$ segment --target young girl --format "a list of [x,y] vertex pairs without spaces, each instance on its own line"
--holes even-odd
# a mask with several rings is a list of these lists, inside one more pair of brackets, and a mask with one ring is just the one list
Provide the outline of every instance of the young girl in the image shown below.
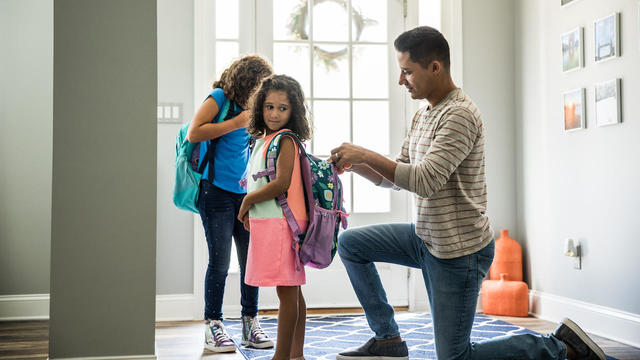
[[[229,267],[232,235],[235,241],[240,270],[242,317],[243,331],[241,344],[260,348],[272,347],[273,343],[262,330],[257,320],[258,302],[258,287],[246,285],[244,281],[249,240],[249,233],[236,218],[246,190],[237,183],[246,176],[249,153],[249,135],[246,130],[249,121],[248,100],[262,79],[272,74],[272,68],[265,60],[257,56],[246,56],[234,62],[223,72],[219,80],[213,84],[213,90],[207,97],[195,115],[188,130],[187,139],[191,142],[201,142],[199,156],[200,161],[207,161],[200,185],[200,194],[197,205],[203,224],[209,252],[209,258],[205,281],[205,348],[215,352],[235,352],[235,345],[227,333],[222,323],[222,306],[226,279]],[[228,101],[228,115],[223,119],[214,119]]]
[[253,180],[251,175],[266,169],[265,162],[266,151],[271,140],[284,130],[290,130],[302,141],[309,140],[311,131],[306,116],[303,93],[300,84],[291,77],[284,75],[275,75],[265,79],[255,96],[252,108],[252,119],[248,131],[258,138],[250,160],[248,183],[248,193],[241,206],[238,217],[251,231],[245,283],[256,286],[275,286],[280,303],[279,307],[276,349],[273,359],[303,359],[303,351],[306,317],[306,304],[299,285],[305,284],[304,266],[297,267],[296,250],[292,246],[293,236],[280,206],[275,198],[282,194],[286,194],[288,203],[300,228],[304,231],[309,223],[305,204],[300,166],[296,143],[289,135],[281,135],[279,154],[276,161],[276,178],[268,183],[264,177]]

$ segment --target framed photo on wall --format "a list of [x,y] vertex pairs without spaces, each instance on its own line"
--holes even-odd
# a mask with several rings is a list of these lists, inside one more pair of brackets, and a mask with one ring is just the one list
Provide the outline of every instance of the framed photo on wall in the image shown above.
[[584,106],[585,94],[585,88],[580,88],[563,93],[563,113],[564,131],[573,131],[583,129],[586,127]]
[[620,85],[621,79],[615,79],[596,84],[595,85],[595,106],[596,124],[598,127],[616,124],[621,122],[620,93]]
[[579,69],[583,67],[583,27],[578,27],[568,32],[561,35],[562,46],[562,66],[563,72],[567,72]]
[[599,62],[615,58],[620,56],[619,35],[619,13],[614,13],[594,22],[594,58],[595,62]]

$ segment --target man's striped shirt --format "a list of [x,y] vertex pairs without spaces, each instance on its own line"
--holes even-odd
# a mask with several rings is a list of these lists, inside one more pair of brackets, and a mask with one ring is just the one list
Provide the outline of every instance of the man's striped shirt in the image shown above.
[[397,159],[398,164],[395,171],[395,185],[414,193],[417,210],[416,224],[416,233],[425,243],[429,251],[436,257],[445,259],[458,257],[476,252],[484,247],[492,240],[493,234],[487,214],[487,189],[485,177],[485,163],[483,126],[479,110],[467,95],[459,88],[448,94],[444,99],[434,106],[425,106],[416,113]]

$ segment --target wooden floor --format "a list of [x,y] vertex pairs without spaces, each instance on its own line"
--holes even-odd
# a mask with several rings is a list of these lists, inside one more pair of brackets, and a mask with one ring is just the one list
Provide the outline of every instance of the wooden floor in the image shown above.
[[[202,351],[203,335],[203,323],[198,321],[190,322],[160,322],[156,324],[156,355],[159,360],[178,360],[201,359],[230,360],[244,360],[240,353],[224,354],[217,354]],[[48,352],[48,321],[12,321],[10,322],[0,322],[0,359],[46,359]],[[603,348],[607,354],[621,360],[640,360],[640,350],[602,337],[593,336],[594,341]],[[496,318],[525,327],[540,333],[549,333],[555,329],[556,324],[531,317],[527,318],[501,317]]]

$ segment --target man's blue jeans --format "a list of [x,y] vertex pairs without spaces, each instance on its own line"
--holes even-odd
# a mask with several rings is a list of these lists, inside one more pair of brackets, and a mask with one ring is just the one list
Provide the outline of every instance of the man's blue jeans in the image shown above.
[[200,186],[200,196],[197,205],[203,224],[209,252],[209,258],[205,281],[205,308],[204,315],[206,319],[222,320],[222,306],[226,280],[230,264],[231,245],[232,237],[235,241],[238,261],[240,266],[241,297],[242,315],[256,316],[258,309],[258,287],[246,285],[244,281],[249,241],[249,232],[245,230],[243,225],[236,217],[245,194],[237,194],[223,190],[213,185],[209,181],[203,180]]
[[400,224],[381,224],[351,229],[341,233],[338,244],[338,251],[347,271],[354,290],[365,312],[368,323],[378,340],[395,338],[400,335],[392,306],[388,305],[387,297],[374,264],[378,262],[397,264],[421,269],[428,295],[433,323],[437,358],[441,360],[458,359],[565,359],[566,346],[552,335],[514,335],[476,343],[469,342],[480,285],[492,262],[494,254],[494,241],[483,249],[473,254],[452,259],[439,259],[430,254],[423,241],[415,233],[415,224]]

